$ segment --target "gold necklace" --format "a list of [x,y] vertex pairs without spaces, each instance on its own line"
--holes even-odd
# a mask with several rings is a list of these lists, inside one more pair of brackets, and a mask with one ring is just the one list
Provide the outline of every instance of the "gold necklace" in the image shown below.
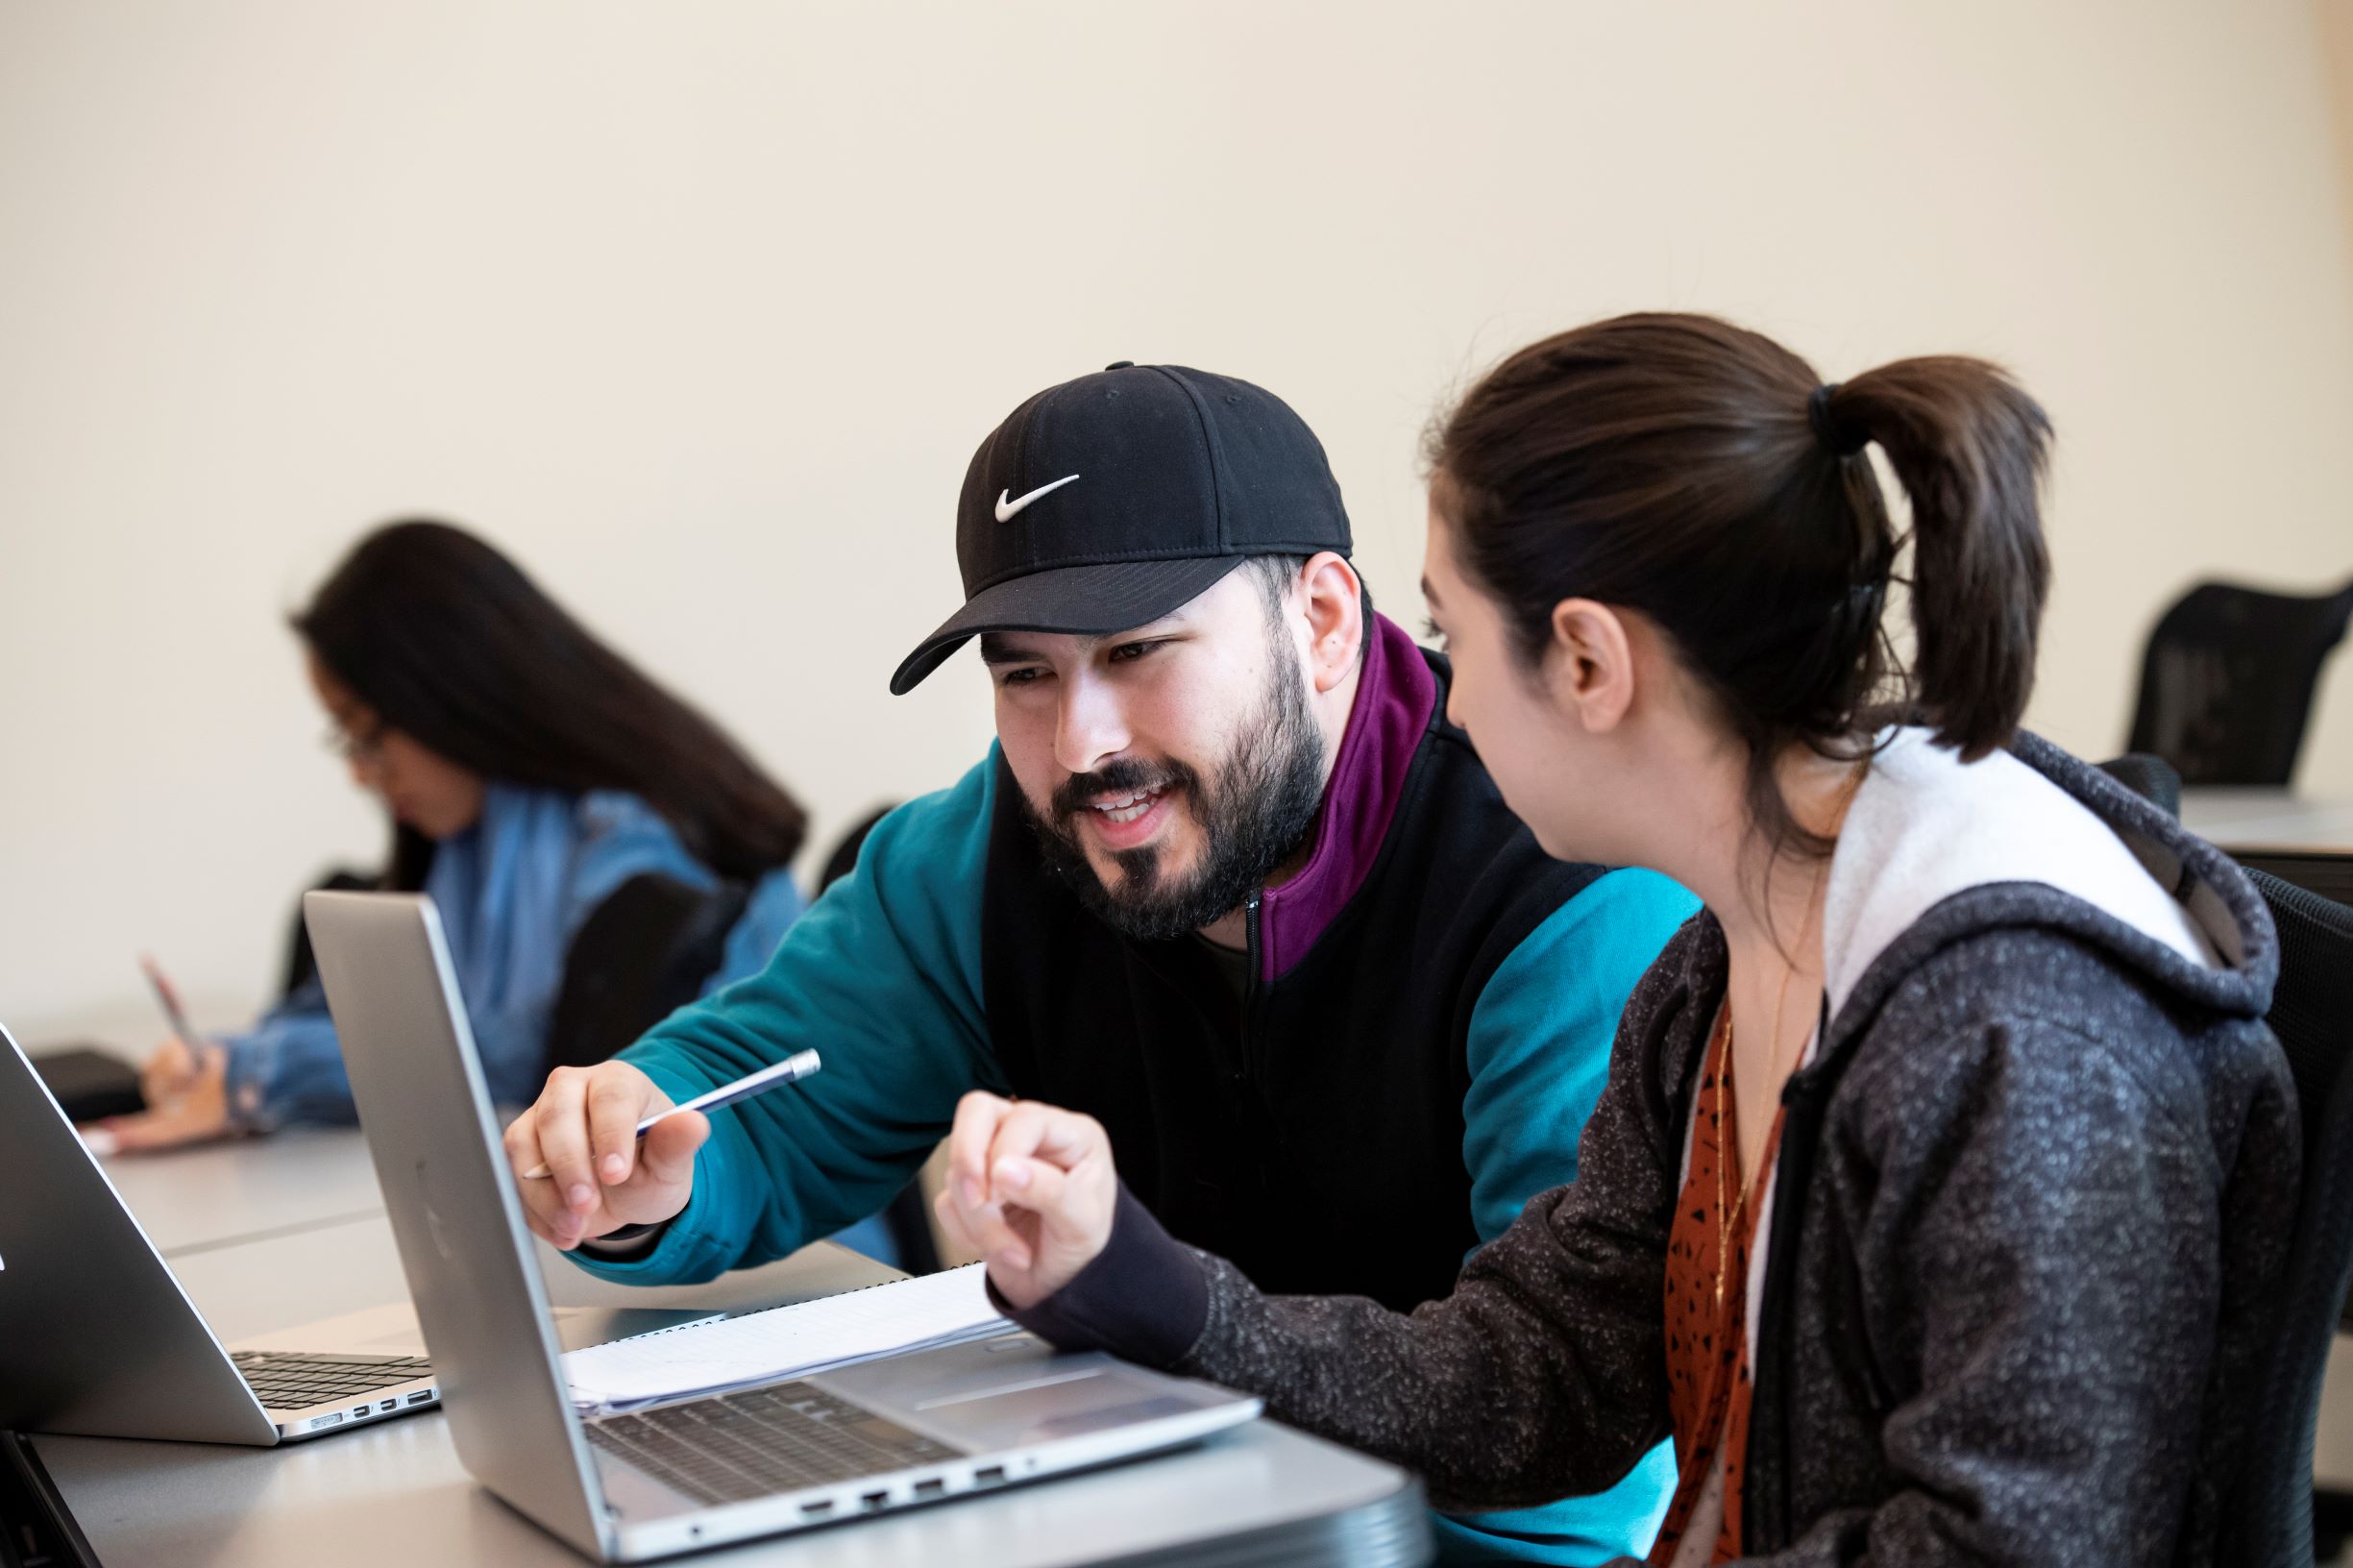
[[[1715,1282],[1715,1308],[1719,1317],[1723,1307],[1728,1269],[1729,1240],[1732,1225],[1728,1167],[1739,1162],[1736,1127],[1726,1129],[1723,1116],[1718,1115],[1718,1174],[1719,1257]],[[1724,1041],[1717,1091],[1720,1108],[1728,1100],[1732,1063],[1733,1026],[1729,993],[1724,1004]],[[1743,1181],[1743,1201],[1747,1182]]]
[[[1715,1306],[1720,1314],[1728,1281],[1730,1241],[1754,1181],[1740,1155],[1737,1124],[1726,1129],[1719,1117],[1719,1265],[1716,1278]],[[1779,1041],[1789,987],[1797,966],[1785,964],[1774,1012],[1768,1052],[1768,1083],[1781,1079]],[[1732,1096],[1734,1041],[1731,1001],[1728,989],[1724,1005],[1725,1036],[1719,1090],[1720,1106]],[[1831,832],[1835,838],[1869,771],[1869,755],[1859,759],[1843,787],[1836,808]],[[1806,921],[1800,933],[1799,947],[1802,953],[1818,914],[1816,903],[1828,865],[1826,857],[1817,868],[1808,894]],[[1728,1191],[1728,1163],[1741,1166],[1741,1183],[1736,1196]],[[1760,1152],[1757,1174],[1761,1175],[1767,1158]]]
[[[1737,1121],[1719,1137],[1719,1213],[1725,1215],[1719,1227],[1719,1264],[1716,1286],[1716,1305],[1720,1312],[1728,1281],[1730,1238],[1737,1229],[1754,1180],[1740,1156]],[[1796,968],[1786,967],[1778,992],[1769,1045],[1768,1067],[1770,1076],[1778,1077],[1780,1027],[1789,985]],[[1732,1016],[1728,996],[1726,1005],[1724,1070],[1718,1094],[1721,1105],[1731,1093],[1734,1042]],[[1739,1165],[1742,1178],[1736,1193],[1727,1193],[1727,1165]],[[1757,1175],[1766,1162],[1760,1153]],[[1736,1103],[1732,1107],[1735,1119],[1739,1112]]]

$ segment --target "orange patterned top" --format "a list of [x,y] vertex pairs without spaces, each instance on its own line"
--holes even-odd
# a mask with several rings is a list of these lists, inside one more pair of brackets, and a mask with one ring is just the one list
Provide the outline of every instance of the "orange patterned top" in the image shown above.
[[1702,1069],[1686,1177],[1670,1235],[1665,1280],[1666,1351],[1671,1424],[1679,1463],[1679,1486],[1648,1561],[1658,1568],[1672,1560],[1706,1485],[1719,1451],[1724,1455],[1723,1522],[1709,1561],[1727,1563],[1741,1554],[1741,1496],[1752,1389],[1745,1319],[1749,1266],[1757,1209],[1747,1197],[1761,1192],[1777,1150],[1781,1122],[1778,1114],[1755,1176],[1745,1192],[1740,1181],[1736,1109],[1730,1061],[1731,1029],[1728,1000],[1719,1015]]

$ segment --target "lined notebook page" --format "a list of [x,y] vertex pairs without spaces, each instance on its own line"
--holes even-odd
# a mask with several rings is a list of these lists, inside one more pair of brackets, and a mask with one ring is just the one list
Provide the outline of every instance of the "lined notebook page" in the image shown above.
[[673,1398],[722,1391],[805,1374],[894,1353],[982,1337],[1012,1326],[987,1299],[983,1264],[971,1265],[717,1321],[701,1322],[569,1352],[562,1360],[575,1403],[585,1410],[615,1411]]

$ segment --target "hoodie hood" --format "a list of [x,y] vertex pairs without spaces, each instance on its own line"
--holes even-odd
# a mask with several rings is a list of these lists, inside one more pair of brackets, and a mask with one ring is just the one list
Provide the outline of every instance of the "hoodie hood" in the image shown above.
[[1437,680],[1420,649],[1400,626],[1376,612],[1368,628],[1365,656],[1354,703],[1317,814],[1308,855],[1297,874],[1262,892],[1259,915],[1260,983],[1272,984],[1301,962],[1368,878],[1404,794],[1407,779],[1437,709]]
[[1917,727],[1889,736],[1851,805],[1831,865],[1823,916],[1826,1002],[1838,1034],[1847,1033],[1849,1005],[1859,1000],[1862,1013],[1939,946],[1994,926],[2027,924],[2059,927],[2095,943],[2190,1001],[2230,1016],[2259,1017],[2267,1010],[2277,968],[2276,940],[2267,911],[2241,870],[2149,801],[2039,738],[2022,734],[2014,747],[1967,764]]

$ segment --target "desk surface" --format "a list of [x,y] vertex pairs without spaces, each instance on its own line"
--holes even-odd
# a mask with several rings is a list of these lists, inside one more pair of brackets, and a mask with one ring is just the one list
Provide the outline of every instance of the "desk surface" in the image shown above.
[[[102,1561],[171,1568],[268,1568],[331,1560],[347,1568],[453,1562],[575,1565],[583,1560],[478,1487],[460,1467],[438,1410],[275,1450],[43,1435],[35,1445]],[[1220,1563],[1278,1562],[1303,1550],[1329,1560],[1404,1562],[1426,1558],[1430,1538],[1417,1489],[1404,1472],[1262,1420],[1191,1450],[972,1501],[760,1543],[693,1559],[735,1563],[1047,1565],[1144,1556],[1181,1562],[1189,1547],[1207,1548]],[[360,1135],[324,1130],[107,1164],[118,1189],[167,1253],[182,1283],[218,1335],[230,1340],[404,1299],[404,1286]],[[782,1261],[699,1286],[641,1290],[600,1282],[543,1249],[543,1268],[556,1306],[753,1307],[827,1294],[890,1277],[881,1264],[825,1242]]]
[[2183,791],[2181,817],[2185,826],[2224,849],[2332,850],[2353,852],[2353,800],[2323,800],[2299,797],[2284,789],[2201,787]]
[[110,1181],[159,1250],[168,1259],[267,1236],[292,1234],[382,1214],[383,1206],[373,1165],[356,1128],[295,1128],[263,1140],[234,1139],[158,1154],[113,1156],[102,1162]]
[[[236,1140],[153,1156],[119,1156],[104,1161],[109,1176],[218,1336],[230,1341],[406,1299],[406,1289],[368,1153],[357,1129],[303,1129],[260,1140]],[[673,1305],[724,1311],[762,1307],[853,1288],[892,1277],[890,1271],[853,1252],[822,1242],[805,1251],[793,1270],[781,1263],[737,1272],[706,1285],[650,1292],[606,1282],[574,1267],[542,1242],[541,1261],[551,1302],[558,1307]]]

